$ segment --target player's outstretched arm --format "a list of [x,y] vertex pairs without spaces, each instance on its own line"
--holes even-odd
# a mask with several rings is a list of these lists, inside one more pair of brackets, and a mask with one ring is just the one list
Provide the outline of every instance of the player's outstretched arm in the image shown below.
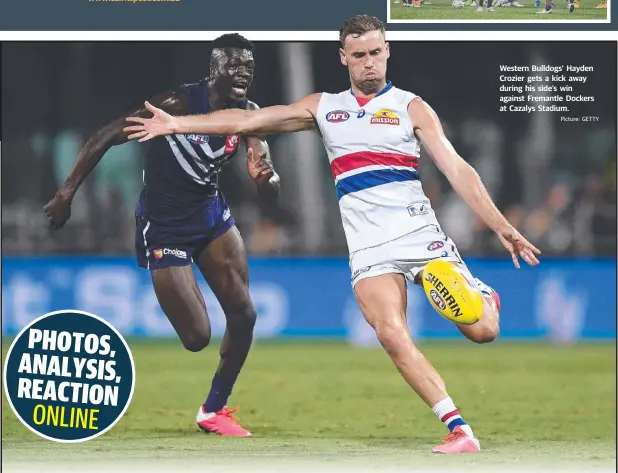
[[[55,229],[61,228],[70,217],[72,199],[83,182],[89,174],[96,166],[106,152],[113,146],[122,144],[128,141],[128,134],[123,130],[125,125],[125,117],[123,116],[105,125],[92,135],[78,155],[74,164],[65,181],[56,193],[53,199],[44,207],[44,211],[50,222],[50,226]],[[187,105],[185,98],[173,92],[166,92],[153,97],[152,102],[172,113],[186,113]],[[132,114],[136,116],[147,116],[151,113],[143,106],[134,110]]]
[[173,116],[147,102],[145,107],[153,113],[153,118],[128,117],[127,121],[136,123],[125,128],[125,132],[130,132],[129,138],[144,141],[163,135],[196,133],[211,135],[248,135],[296,132],[315,128],[315,116],[321,94],[312,94],[293,104],[267,107],[256,110],[230,109],[222,110],[205,115],[181,116]]
[[431,107],[419,98],[415,98],[409,105],[409,113],[415,128],[415,133],[421,140],[426,150],[442,173],[446,176],[453,188],[462,198],[498,236],[505,247],[511,254],[515,266],[519,268],[518,256],[529,264],[533,266],[539,263],[536,256],[541,252],[524,238],[508,221],[495,205],[475,169],[461,158],[447,138],[444,133],[438,117]]

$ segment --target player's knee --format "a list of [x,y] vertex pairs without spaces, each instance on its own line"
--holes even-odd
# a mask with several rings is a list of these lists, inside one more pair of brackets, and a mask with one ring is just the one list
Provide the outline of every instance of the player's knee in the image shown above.
[[498,337],[499,333],[499,329],[496,325],[496,327],[485,327],[480,331],[472,339],[472,341],[478,344],[484,344],[489,343],[493,341]]
[[210,336],[206,337],[207,336],[193,336],[183,339],[183,345],[185,349],[191,352],[198,352],[202,350],[207,347],[210,342]]
[[375,323],[375,330],[378,339],[382,345],[392,351],[406,338],[406,329],[400,322],[393,320],[382,320]]
[[495,304],[490,303],[487,299],[485,299],[483,316],[480,323],[476,324],[479,330],[474,331],[474,335],[472,339],[475,343],[482,344],[489,343],[495,340],[499,335],[499,301],[498,303],[494,297]]
[[246,332],[252,332],[254,328],[257,319],[257,315],[254,307],[250,304],[245,304],[241,309],[237,311],[234,324],[236,329]]
[[228,330],[229,330],[235,333],[252,333],[256,322],[257,316],[256,312],[253,306],[250,302],[234,307],[232,310],[228,311],[227,318]]
[[191,331],[191,333],[186,335],[182,337],[182,342],[185,349],[192,352],[198,352],[202,350],[208,346],[210,342],[211,338],[211,331],[210,326],[203,326]]

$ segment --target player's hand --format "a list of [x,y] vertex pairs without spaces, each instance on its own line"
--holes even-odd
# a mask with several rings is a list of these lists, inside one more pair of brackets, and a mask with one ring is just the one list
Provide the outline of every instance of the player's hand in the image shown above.
[[519,269],[520,267],[518,258],[520,257],[531,266],[535,266],[539,264],[539,261],[536,256],[542,253],[539,250],[522,236],[512,225],[507,224],[496,231],[499,238],[504,247],[510,252],[515,267]]
[[151,140],[157,136],[174,134],[176,127],[176,118],[146,101],[144,106],[154,115],[150,118],[134,117],[127,117],[127,121],[138,124],[125,127],[123,131],[130,132],[127,139],[136,139],[140,142]]
[[267,158],[267,151],[261,151],[257,153],[254,152],[253,148],[249,147],[247,150],[248,170],[251,177],[259,184],[267,183],[275,175],[274,168]]
[[70,194],[59,191],[55,196],[48,204],[44,206],[44,212],[50,223],[50,227],[55,230],[62,228],[71,216],[71,209],[72,197]]

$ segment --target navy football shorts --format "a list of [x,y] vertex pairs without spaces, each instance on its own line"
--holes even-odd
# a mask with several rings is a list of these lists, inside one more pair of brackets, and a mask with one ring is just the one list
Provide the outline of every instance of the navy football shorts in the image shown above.
[[185,221],[175,221],[171,224],[165,224],[165,219],[155,215],[150,215],[139,206],[136,215],[136,226],[135,243],[138,266],[152,270],[175,266],[185,266],[193,263],[205,247],[236,224],[221,193],[217,192],[215,196],[208,198],[201,208]]

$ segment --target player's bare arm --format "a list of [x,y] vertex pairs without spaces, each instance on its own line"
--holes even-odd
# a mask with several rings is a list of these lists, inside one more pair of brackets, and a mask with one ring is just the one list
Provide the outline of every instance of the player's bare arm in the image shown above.
[[462,198],[497,235],[507,250],[511,253],[515,266],[519,268],[518,256],[532,266],[539,264],[536,255],[541,252],[523,237],[508,221],[495,205],[475,169],[463,159],[459,155],[446,137],[437,115],[430,106],[419,98],[415,98],[409,105],[408,110],[415,128],[415,133],[421,140],[428,153],[439,169],[447,178],[454,189]]
[[153,115],[152,119],[135,116],[128,117],[127,121],[137,124],[125,127],[124,131],[131,132],[128,139],[137,139],[141,142],[163,135],[196,133],[212,135],[263,135],[277,133],[288,133],[316,129],[315,117],[321,94],[312,94],[293,104],[267,107],[256,110],[228,109],[218,111],[205,115],[183,116],[173,116],[147,102],[145,106]]
[[[50,222],[50,226],[55,229],[61,229],[70,217],[71,211],[70,207],[74,196],[85,179],[96,166],[106,152],[113,146],[120,145],[128,141],[128,135],[123,129],[125,125],[125,117],[123,116],[105,125],[92,135],[78,155],[74,165],[65,181],[56,193],[53,199],[44,207],[44,211]],[[163,109],[176,114],[186,113],[188,109],[186,101],[183,96],[171,91],[159,94],[152,99],[152,103],[156,104]],[[152,114],[143,106],[133,110],[132,115],[139,116],[147,116]]]
[[[247,162],[249,174],[258,185],[258,192],[262,195],[269,197],[277,197],[280,187],[280,179],[274,168],[271,157],[269,146],[264,135],[245,135],[245,139],[247,147]],[[254,103],[249,101],[247,109],[252,110],[257,110],[260,108]]]

